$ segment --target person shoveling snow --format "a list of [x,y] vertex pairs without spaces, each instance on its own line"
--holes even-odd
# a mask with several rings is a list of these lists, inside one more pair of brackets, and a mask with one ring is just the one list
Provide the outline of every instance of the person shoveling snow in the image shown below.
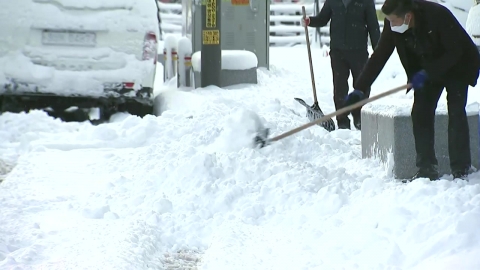
[[467,101],[468,88],[477,84],[480,66],[480,54],[475,44],[455,17],[447,8],[434,2],[415,0],[386,0],[381,10],[386,16],[382,33],[379,43],[366,65],[361,75],[354,84],[356,90],[347,96],[346,104],[353,104],[364,98],[365,94],[382,70],[395,48],[403,65],[409,81],[415,91],[412,113],[413,132],[415,140],[417,173],[410,181],[419,178],[439,179],[438,164],[434,147],[434,126],[436,106],[445,87],[447,92],[449,123],[448,129],[449,143],[449,154],[451,169],[454,178],[467,179],[471,165],[469,128],[465,109]]

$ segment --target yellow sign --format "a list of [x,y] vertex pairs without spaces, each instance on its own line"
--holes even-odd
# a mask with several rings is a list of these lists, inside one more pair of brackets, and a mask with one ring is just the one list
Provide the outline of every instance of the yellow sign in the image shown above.
[[247,0],[231,0],[231,4],[234,5],[249,5],[249,2],[251,1]]
[[206,45],[216,45],[220,44],[220,34],[219,30],[204,30],[202,36],[203,34],[203,41],[202,43]]
[[206,27],[209,28],[216,28],[216,1],[218,0],[207,0],[205,1],[206,9]]

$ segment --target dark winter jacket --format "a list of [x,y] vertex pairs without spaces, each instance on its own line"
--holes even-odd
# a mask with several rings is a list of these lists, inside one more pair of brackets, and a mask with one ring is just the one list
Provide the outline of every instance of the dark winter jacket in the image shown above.
[[375,7],[374,0],[353,0],[347,1],[343,0],[326,0],[320,12],[315,16],[310,17],[310,27],[324,27],[331,19],[330,28],[330,49],[353,50],[366,50],[368,45],[368,35],[369,33],[371,42],[373,49],[377,45],[380,35],[379,25]]
[[[447,8],[437,3],[421,0],[414,0],[415,6],[414,14],[415,26],[402,34],[391,31],[389,20],[385,19],[382,33],[376,49],[369,59],[360,76],[354,84],[355,89],[366,91],[376,79],[396,47],[396,49],[409,81],[416,72],[424,68],[431,81],[440,83],[451,79],[463,81],[472,86],[476,86],[480,68],[480,55],[476,46],[461,25]],[[411,43],[412,33],[419,48],[415,51],[411,49]]]

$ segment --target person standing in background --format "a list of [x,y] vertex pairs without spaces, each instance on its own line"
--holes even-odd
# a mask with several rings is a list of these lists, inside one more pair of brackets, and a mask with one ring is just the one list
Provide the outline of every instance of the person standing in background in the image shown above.
[[[368,47],[368,35],[370,35],[371,44],[374,50],[377,45],[380,35],[380,30],[374,2],[374,0],[325,0],[324,4],[320,12],[315,16],[309,16],[304,20],[302,16],[301,22],[303,26],[316,27],[324,27],[330,20],[330,54],[333,77],[334,101],[336,110],[341,109],[344,105],[344,101],[349,91],[348,79],[351,71],[354,83],[369,58]],[[347,114],[336,116],[337,125],[339,129],[350,129],[350,120]],[[361,129],[360,107],[359,109],[352,111],[354,125],[357,129]],[[365,93],[369,96],[369,91]]]

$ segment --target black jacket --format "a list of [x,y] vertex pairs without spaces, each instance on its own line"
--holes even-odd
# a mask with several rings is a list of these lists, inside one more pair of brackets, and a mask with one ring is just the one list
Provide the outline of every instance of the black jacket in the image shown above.
[[330,49],[352,50],[367,49],[368,43],[368,34],[370,34],[371,44],[374,49],[377,45],[380,35],[379,25],[375,7],[374,0],[352,0],[345,6],[342,0],[326,0],[320,12],[315,16],[310,17],[310,27],[324,27],[331,19],[330,28]]
[[[389,20],[385,19],[382,33],[376,49],[367,62],[360,76],[354,84],[355,89],[366,91],[376,79],[395,49],[396,49],[409,81],[415,73],[422,69],[426,71],[431,81],[440,83],[450,79],[460,80],[472,86],[476,86],[480,68],[480,53],[470,37],[451,12],[445,7],[437,3],[421,0],[414,0],[415,6],[414,14],[415,20],[415,26],[407,33],[402,34],[391,31]],[[409,53],[409,37],[413,34],[421,49],[414,53]],[[418,58],[417,54],[423,55]]]

